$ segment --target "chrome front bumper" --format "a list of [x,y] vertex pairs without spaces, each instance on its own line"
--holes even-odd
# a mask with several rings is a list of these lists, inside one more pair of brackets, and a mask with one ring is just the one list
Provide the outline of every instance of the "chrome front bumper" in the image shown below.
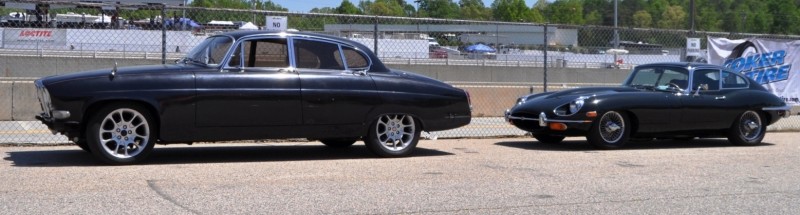
[[506,110],[504,114],[504,117],[507,122],[511,122],[511,120],[535,121],[536,121],[540,124],[538,125],[544,127],[548,125],[546,124],[550,122],[565,123],[590,123],[593,121],[591,120],[567,120],[553,119],[549,119],[547,118],[545,113],[541,111],[538,118],[519,117],[511,116],[510,114],[510,110]]

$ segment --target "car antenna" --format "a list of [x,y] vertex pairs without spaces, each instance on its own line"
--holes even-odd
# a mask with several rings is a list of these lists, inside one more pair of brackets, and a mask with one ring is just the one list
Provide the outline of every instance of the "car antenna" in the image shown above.
[[109,78],[113,80],[116,74],[117,70],[117,65],[118,65],[116,61],[114,62],[114,66],[112,70],[111,71]]

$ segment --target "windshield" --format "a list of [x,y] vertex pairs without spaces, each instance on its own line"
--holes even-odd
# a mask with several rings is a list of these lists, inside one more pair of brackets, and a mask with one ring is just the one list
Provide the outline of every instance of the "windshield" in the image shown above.
[[185,60],[191,62],[203,64],[210,66],[215,66],[219,65],[224,58],[231,45],[233,41],[232,38],[225,36],[216,36],[208,38],[198,45],[187,54]]
[[686,89],[688,82],[688,72],[686,69],[675,67],[647,67],[643,68],[637,68],[628,79],[624,85],[637,88],[656,89],[662,90],[673,89],[681,90]]

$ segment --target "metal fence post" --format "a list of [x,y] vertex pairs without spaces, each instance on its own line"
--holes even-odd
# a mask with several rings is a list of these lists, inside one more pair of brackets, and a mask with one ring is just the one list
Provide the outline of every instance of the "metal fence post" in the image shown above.
[[161,19],[162,41],[162,57],[161,55],[162,64],[166,64],[166,38],[167,40],[166,31],[166,4],[161,4]]
[[544,46],[543,54],[544,59],[543,76],[543,92],[547,92],[547,81],[548,61],[548,54],[547,56],[548,50],[548,23],[544,23]]
[[374,50],[373,50],[376,56],[379,56],[378,51],[378,16],[376,15],[374,19],[375,19],[374,26],[373,38],[374,42]]

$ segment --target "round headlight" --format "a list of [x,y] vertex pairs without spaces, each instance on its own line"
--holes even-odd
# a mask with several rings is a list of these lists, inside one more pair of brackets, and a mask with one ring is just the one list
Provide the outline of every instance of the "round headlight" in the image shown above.
[[582,96],[571,102],[570,102],[569,106],[569,110],[570,114],[574,114],[578,112],[582,107],[584,104],[584,100],[588,97],[584,97]]

